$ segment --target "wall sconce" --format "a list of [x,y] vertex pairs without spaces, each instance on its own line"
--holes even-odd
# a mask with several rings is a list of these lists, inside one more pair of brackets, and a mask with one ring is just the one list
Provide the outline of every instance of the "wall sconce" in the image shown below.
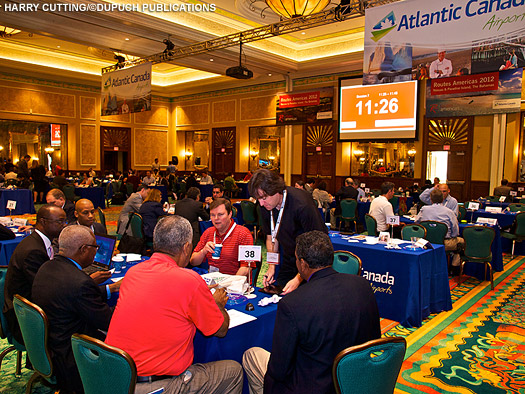
[[413,158],[415,156],[416,152],[415,148],[410,148],[412,149],[409,149],[407,153],[408,153],[409,157]]
[[269,156],[268,159],[272,161],[276,160],[275,159],[275,156]]
[[353,151],[353,154],[357,160],[361,160],[359,159],[364,155],[364,151],[363,151],[359,149]]
[[44,149],[45,152],[49,154],[53,153],[54,152],[54,148],[48,147]]
[[3,151],[4,147],[0,145],[0,151]]
[[255,161],[255,159],[259,153],[259,152],[254,149],[256,148],[254,148],[250,151],[250,155],[253,161],[254,159]]
[[192,152],[190,151],[185,151],[185,156],[186,160],[189,160],[191,158],[192,154]]

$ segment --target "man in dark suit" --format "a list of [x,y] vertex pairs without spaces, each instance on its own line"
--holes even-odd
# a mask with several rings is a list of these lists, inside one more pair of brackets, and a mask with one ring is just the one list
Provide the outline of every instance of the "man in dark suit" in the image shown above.
[[188,220],[192,226],[193,230],[193,249],[197,244],[200,238],[199,219],[206,221],[209,220],[209,215],[205,210],[202,203],[200,201],[200,190],[196,187],[191,187],[187,192],[185,198],[175,204],[175,214],[181,216]]
[[506,197],[510,195],[510,191],[512,191],[512,189],[509,185],[508,187],[508,180],[506,179],[502,179],[501,181],[501,185],[495,188],[494,187],[494,191],[493,195],[496,196],[506,196]]
[[342,210],[341,209],[341,200],[346,199],[353,199],[357,200],[358,195],[358,191],[353,185],[353,178],[346,178],[343,186],[336,192],[335,196],[336,204],[336,208],[331,208],[331,215],[330,219],[332,228],[335,228],[336,224],[335,216],[341,215]]
[[137,192],[131,194],[129,198],[126,201],[119,215],[117,227],[117,233],[122,235],[126,232],[129,236],[132,234],[130,226],[127,228],[130,213],[134,212],[138,213],[143,201],[147,196],[150,189],[147,185],[142,185]]
[[18,174],[19,178],[24,178],[29,179],[30,175],[29,172],[28,163],[31,158],[30,155],[26,155],[19,161],[18,166]]
[[75,210],[75,204],[72,202],[66,199],[65,194],[60,189],[54,188],[49,191],[46,196],[46,200],[47,204],[51,204],[63,209],[66,214],[67,222],[70,223],[74,222],[76,219],[74,212]]
[[[43,264],[35,276],[32,288],[33,302],[41,307],[47,315],[49,322],[49,330],[48,345],[51,352],[55,375],[60,389],[73,391],[78,394],[83,392],[82,384],[72,351],[71,342],[71,336],[75,333],[85,334],[103,340],[104,336],[99,330],[107,331],[111,319],[112,311],[103,297],[97,284],[81,270],[92,263],[98,248],[96,242],[94,234],[87,228],[83,226],[69,226],[61,232],[59,239],[59,252],[53,259]],[[117,291],[120,286],[120,281],[109,286],[111,291]]]
[[311,231],[297,236],[296,260],[299,273],[308,282],[280,300],[276,317],[271,354],[262,348],[252,348],[246,351],[243,357],[243,365],[247,375],[251,393],[262,393],[264,388],[264,393],[314,393],[318,394],[335,393],[331,370],[336,355],[345,348],[379,338],[381,334],[378,310],[373,291],[367,280],[360,276],[338,273],[332,268],[333,248],[328,235],[320,231]]
[[94,233],[101,234],[107,234],[107,231],[103,224],[99,223],[95,221],[95,209],[92,202],[87,199],[81,199],[76,202],[75,207],[75,213],[76,220],[68,225],[82,225],[87,227],[91,229]]
[[58,236],[64,227],[66,220],[65,212],[60,208],[53,205],[44,205],[38,211],[36,220],[35,231],[31,234],[22,240],[13,253],[10,260],[7,271],[4,292],[5,301],[3,307],[3,312],[7,320],[10,330],[14,337],[18,342],[23,343],[23,341],[18,323],[13,307],[13,299],[15,294],[19,294],[25,298],[32,300],[32,295],[31,290],[34,278],[42,264],[53,257],[52,240]]
[[62,170],[58,170],[58,175],[53,178],[53,183],[57,185],[61,190],[64,185],[68,184],[68,182],[63,175],[64,173],[64,171]]

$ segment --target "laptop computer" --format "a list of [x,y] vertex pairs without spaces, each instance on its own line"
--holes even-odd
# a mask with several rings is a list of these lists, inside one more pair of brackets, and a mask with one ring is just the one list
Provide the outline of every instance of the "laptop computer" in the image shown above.
[[99,247],[97,252],[94,258],[94,262],[83,270],[85,272],[89,275],[95,272],[103,270],[106,271],[111,268],[112,258],[116,243],[116,236],[95,233],[96,242]]

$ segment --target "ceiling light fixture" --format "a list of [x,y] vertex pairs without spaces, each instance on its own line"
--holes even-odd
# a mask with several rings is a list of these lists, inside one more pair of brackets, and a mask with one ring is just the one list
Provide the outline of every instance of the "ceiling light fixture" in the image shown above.
[[277,14],[283,18],[287,19],[302,16],[304,16],[323,11],[330,2],[330,0],[265,0],[267,5]]

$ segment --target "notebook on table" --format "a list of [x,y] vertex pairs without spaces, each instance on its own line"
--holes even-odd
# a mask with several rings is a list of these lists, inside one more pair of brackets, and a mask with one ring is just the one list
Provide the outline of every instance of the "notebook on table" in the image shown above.
[[106,271],[111,269],[112,258],[116,243],[116,236],[101,234],[95,234],[96,242],[99,247],[96,254],[94,258],[94,262],[83,270],[85,272],[89,275],[95,272],[100,271]]

